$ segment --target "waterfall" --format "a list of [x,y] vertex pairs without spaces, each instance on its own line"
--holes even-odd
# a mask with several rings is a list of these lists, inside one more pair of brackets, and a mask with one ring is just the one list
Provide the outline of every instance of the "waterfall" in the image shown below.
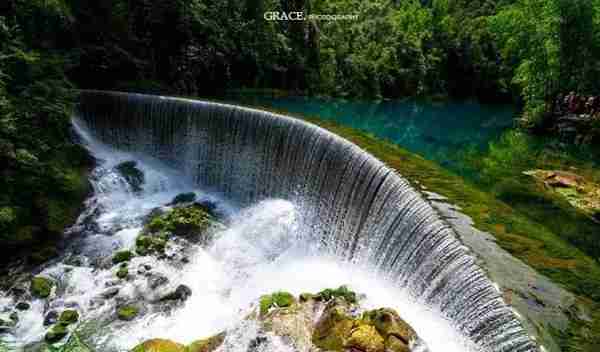
[[537,351],[536,346],[512,311],[502,300],[499,292],[451,228],[404,178],[369,154],[350,142],[310,123],[282,115],[230,105],[186,99],[99,91],[82,91],[76,117],[100,140],[121,150],[147,154],[181,171],[196,183],[242,205],[250,205],[269,198],[280,198],[293,202],[301,211],[300,230],[296,240],[316,243],[319,249],[351,262],[373,266],[397,286],[406,288],[426,304],[434,306],[463,333],[486,351]]

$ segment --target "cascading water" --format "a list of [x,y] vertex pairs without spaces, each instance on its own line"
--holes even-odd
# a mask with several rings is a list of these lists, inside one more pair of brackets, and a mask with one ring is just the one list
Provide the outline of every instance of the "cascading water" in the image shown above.
[[439,308],[442,315],[451,320],[456,327],[478,345],[494,351],[526,351],[536,349],[513,313],[499,297],[499,293],[449,227],[406,181],[373,157],[347,141],[324,130],[302,121],[261,111],[221,104],[153,96],[89,91],[82,93],[79,116],[99,139],[120,149],[145,153],[168,163],[193,178],[195,182],[243,205],[253,204],[266,198],[281,198],[292,202],[299,210],[299,228],[295,241],[306,242],[317,241],[321,250],[357,264],[371,264],[397,286],[405,289],[425,304]]
[[[191,191],[218,204],[229,223],[208,248],[183,243],[190,263],[181,265],[146,257],[134,257],[131,267],[151,267],[170,279],[170,288],[184,282],[194,293],[182,308],[167,312],[151,310],[132,323],[108,322],[90,338],[99,351],[124,351],[146,338],[163,337],[186,343],[228,329],[223,351],[247,351],[248,341],[254,337],[257,329],[243,319],[252,303],[262,294],[282,289],[297,294],[345,284],[368,297],[361,303],[364,308],[389,307],[397,309],[424,341],[413,350],[448,351],[537,351],[536,347],[500,294],[447,224],[441,220],[428,203],[401,177],[352,143],[306,122],[257,110],[192,100],[110,92],[84,91],[74,125],[96,157],[102,161],[93,174],[95,196],[88,202],[86,214],[95,213],[97,226],[78,246],[87,258],[101,257],[111,250],[131,247],[145,217],[155,207],[163,206],[179,192]],[[44,273],[63,283],[63,300],[51,304],[77,304],[87,321],[99,320],[112,306],[96,301],[111,284],[114,269],[57,263],[45,268]],[[115,165],[124,160],[136,160],[148,179],[141,193],[132,192],[112,170]],[[15,336],[22,342],[34,341],[45,333],[38,316],[45,310],[40,305],[29,312],[31,324],[20,324]],[[142,297],[150,302],[155,294],[144,289],[148,281],[135,279],[119,289],[124,300]],[[268,351],[288,351],[284,343],[271,336]]]

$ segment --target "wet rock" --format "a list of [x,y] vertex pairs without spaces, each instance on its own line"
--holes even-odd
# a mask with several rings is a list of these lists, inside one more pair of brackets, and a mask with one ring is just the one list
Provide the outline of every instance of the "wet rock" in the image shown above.
[[190,193],[182,193],[177,195],[168,205],[175,205],[183,203],[190,203],[195,201],[196,199],[196,194],[192,192],[188,192]]
[[120,289],[119,287],[112,287],[102,292],[101,296],[105,299],[110,299],[114,297],[119,293]]
[[61,314],[58,320],[59,324],[64,325],[62,326],[67,326],[77,322],[79,319],[79,314],[77,311],[73,310],[66,310],[61,313]]
[[192,295],[192,291],[188,286],[184,285],[179,285],[175,290],[175,291],[169,293],[161,298],[160,301],[178,301],[182,302],[186,300]]
[[136,318],[140,312],[139,308],[137,306],[133,305],[129,304],[131,305],[127,305],[120,307],[117,311],[117,316],[119,320],[126,321],[130,321]]
[[33,296],[39,298],[46,298],[50,296],[54,283],[51,280],[41,276],[37,276],[31,280],[30,291]]
[[134,192],[138,192],[142,190],[142,186],[145,180],[144,173],[137,167],[137,163],[134,161],[127,161],[116,165],[115,169],[126,181],[131,187]]
[[154,273],[153,273],[147,278],[148,285],[152,290],[158,289],[157,288],[165,285],[168,284],[169,280],[166,276],[160,274]]
[[188,346],[186,352],[212,352],[218,349],[223,343],[225,339],[226,335],[225,333],[221,333],[211,337],[194,342]]
[[415,340],[417,336],[414,330],[399,316],[397,312],[389,308],[383,308],[365,312],[363,315],[363,320],[373,325],[384,338],[387,338],[391,335],[398,337],[408,345],[410,342]]
[[120,251],[115,253],[112,259],[113,264],[118,264],[130,261],[132,257],[133,259],[134,254],[130,251],[126,250],[122,251]]
[[12,317],[10,315],[6,315],[2,314],[4,315],[0,315],[0,333],[5,333],[11,331],[16,325],[18,321],[18,316],[16,320]]
[[45,326],[49,326],[55,324],[58,320],[58,316],[59,318],[58,312],[54,310],[50,310],[45,316],[43,325]]
[[175,342],[169,340],[161,339],[152,339],[145,342],[133,348],[130,352],[186,352],[185,346]]
[[46,333],[45,337],[45,341],[49,343],[55,343],[61,340],[68,335],[69,331],[68,331],[67,327],[60,324],[56,324]]
[[384,339],[377,331],[373,325],[362,324],[355,327],[350,331],[350,335],[345,342],[344,347],[347,348],[365,352],[384,352]]
[[25,311],[30,309],[30,304],[26,302],[18,302],[15,307],[17,310],[21,311]]
[[350,335],[354,326],[354,320],[349,313],[349,307],[338,300],[330,302],[315,326],[312,338],[313,343],[318,347],[325,350],[338,351],[343,350],[347,339]]
[[203,208],[195,205],[188,205],[190,206],[177,207],[159,216],[153,217],[146,225],[142,233],[147,236],[167,238],[171,235],[183,237],[205,243],[210,239],[208,231],[209,228],[218,224],[214,217]]
[[116,276],[120,279],[127,279],[129,275],[129,271],[127,267],[128,266],[121,266],[116,273]]

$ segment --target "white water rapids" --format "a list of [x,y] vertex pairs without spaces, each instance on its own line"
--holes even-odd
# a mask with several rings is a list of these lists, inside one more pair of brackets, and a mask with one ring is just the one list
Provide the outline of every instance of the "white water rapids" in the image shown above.
[[[49,301],[34,300],[30,309],[20,313],[19,322],[13,334],[3,337],[19,349],[43,339],[48,327],[43,325],[44,316],[51,308],[60,311],[66,307],[76,308],[82,316],[82,335],[98,351],[127,351],[142,341],[152,338],[167,338],[185,344],[227,330],[228,336],[220,351],[247,351],[249,342],[256,337],[258,325],[243,320],[261,295],[280,290],[288,291],[296,295],[344,285],[363,295],[361,306],[366,309],[389,307],[396,309],[405,320],[411,324],[432,352],[477,351],[475,347],[432,307],[428,307],[404,290],[395,287],[366,267],[359,267],[333,257],[319,254],[311,243],[293,241],[297,215],[294,204],[283,200],[269,199],[242,209],[196,187],[184,176],[152,159],[116,150],[97,141],[76,123],[75,127],[89,149],[99,162],[91,177],[95,194],[87,201],[85,211],[70,238],[75,244],[69,247],[77,261],[67,259],[47,265],[40,274],[56,281],[58,288]],[[131,280],[117,280],[115,274],[119,266],[106,265],[106,260],[117,250],[132,249],[145,217],[154,209],[169,203],[178,193],[194,191],[199,199],[210,200],[226,218],[227,227],[216,235],[216,241],[206,248],[184,242],[186,262],[182,263],[177,257],[159,260],[151,256],[135,257],[129,265],[131,273],[150,271],[168,278],[168,284],[157,290],[151,290],[146,276],[137,274]],[[117,302],[148,302],[183,283],[192,289],[192,295],[182,306],[169,310],[156,310],[149,305],[143,309],[140,317],[128,323],[114,319]],[[114,169],[120,162],[135,160],[138,168],[144,172],[145,181],[141,192],[134,192]],[[268,343],[261,346],[261,351],[293,351],[275,336],[270,336]],[[85,219],[92,214],[97,226],[80,238],[72,238],[79,235]],[[3,294],[0,300],[0,311],[9,311],[17,301]],[[103,293],[114,286],[120,289],[114,298],[102,300]],[[173,244],[167,253],[177,253],[179,244]],[[414,350],[426,350],[420,344]]]

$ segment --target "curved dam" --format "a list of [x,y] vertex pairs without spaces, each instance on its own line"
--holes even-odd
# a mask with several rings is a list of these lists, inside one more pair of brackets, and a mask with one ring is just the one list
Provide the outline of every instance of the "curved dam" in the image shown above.
[[181,171],[196,183],[242,205],[252,204],[266,199],[279,198],[293,202],[301,211],[296,240],[315,244],[316,249],[354,263],[372,266],[396,286],[405,288],[426,304],[437,307],[445,318],[484,351],[538,351],[536,346],[511,309],[503,301],[498,290],[478,265],[474,257],[458,239],[454,231],[404,178],[363,150],[346,140],[312,124],[286,116],[237,106],[178,98],[96,91],[82,91],[77,116],[97,139],[120,150],[150,155]]

